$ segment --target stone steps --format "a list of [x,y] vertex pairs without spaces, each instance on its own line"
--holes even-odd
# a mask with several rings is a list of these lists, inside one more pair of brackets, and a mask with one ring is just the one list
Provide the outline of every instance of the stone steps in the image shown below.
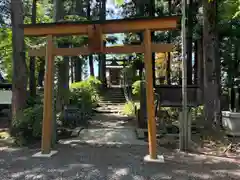
[[123,110],[124,105],[126,101],[124,94],[122,89],[118,88],[109,88],[111,89],[106,89],[105,93],[100,97],[100,102],[98,103],[100,107],[96,108],[95,111],[99,113],[117,113],[117,114],[122,112]]
[[116,101],[101,101],[97,104],[100,106],[105,106],[112,105],[125,104],[125,101],[118,101],[114,100]]
[[98,104],[102,105],[106,104],[107,105],[110,103],[125,103],[126,101],[123,91],[121,88],[108,88],[110,89],[106,89],[106,91],[100,98],[100,103]]

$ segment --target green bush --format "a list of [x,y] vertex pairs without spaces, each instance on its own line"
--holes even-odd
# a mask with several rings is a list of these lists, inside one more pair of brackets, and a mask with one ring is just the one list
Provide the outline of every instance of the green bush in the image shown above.
[[140,80],[138,80],[134,82],[132,86],[132,94],[137,97],[139,98],[140,96],[140,92],[141,88],[140,90],[141,82],[143,81]]
[[[16,138],[16,143],[20,145],[26,145],[36,140],[41,139],[42,131],[43,109],[42,97],[33,98],[29,97],[27,101],[27,108],[22,111],[18,119],[14,118],[12,122],[11,135]],[[74,104],[78,105],[79,107],[83,109],[84,113],[88,114],[92,112],[92,108],[97,103],[99,98],[98,93],[98,88],[101,82],[91,76],[90,78],[85,81],[78,82],[71,84],[70,89],[70,101]]]
[[12,125],[12,131],[11,133],[15,138],[18,144],[24,145],[29,143],[33,141],[41,138],[42,130],[43,109],[43,105],[41,104],[36,104],[32,106],[34,107],[29,107],[22,111],[20,118],[16,119],[13,120]]
[[27,107],[32,107],[37,104],[42,104],[43,103],[42,98],[43,100],[43,96],[37,95],[34,97],[29,96],[27,100]]
[[84,109],[87,111],[91,111],[94,106],[96,106],[99,100],[99,87],[101,83],[100,81],[93,77],[91,77],[87,79],[87,80],[74,83],[73,82],[70,86],[70,100],[71,104],[75,104],[80,108]]
[[123,114],[129,116],[134,116],[135,114],[135,105],[133,101],[127,101],[129,102],[125,103],[123,111]]

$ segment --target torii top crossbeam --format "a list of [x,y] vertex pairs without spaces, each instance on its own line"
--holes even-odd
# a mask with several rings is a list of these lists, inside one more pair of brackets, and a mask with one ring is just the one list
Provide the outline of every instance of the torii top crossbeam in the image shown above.
[[169,30],[177,29],[177,25],[180,18],[179,16],[169,16],[167,17],[159,17],[127,19],[115,20],[97,21],[65,22],[49,23],[33,24],[35,25],[30,24],[24,25],[24,36],[42,36],[51,35],[55,36],[74,35],[81,35],[88,34],[89,26],[101,25],[101,30],[103,34],[109,34],[118,33],[142,31],[147,28],[147,29],[155,31],[160,30],[164,31]]

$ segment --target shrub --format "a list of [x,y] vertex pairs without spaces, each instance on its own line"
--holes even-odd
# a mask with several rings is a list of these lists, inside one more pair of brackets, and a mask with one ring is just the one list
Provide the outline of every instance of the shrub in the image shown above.
[[42,130],[43,109],[43,105],[41,104],[36,104],[32,106],[34,107],[29,107],[23,110],[23,111],[21,114],[21,118],[15,119],[13,120],[12,125],[12,131],[11,133],[15,138],[18,144],[24,145],[33,141],[34,140],[39,139],[41,138]]
[[[42,97],[33,98],[29,97],[27,101],[27,108],[22,111],[18,119],[14,118],[12,122],[11,135],[16,138],[16,143],[20,145],[25,145],[30,143],[41,138],[42,132],[43,109]],[[91,113],[93,106],[97,103],[99,98],[98,93],[98,88],[101,82],[91,76],[90,78],[85,81],[78,82],[71,84],[70,89],[70,100],[73,104],[77,104],[81,108],[82,108],[84,113],[88,114]]]
[[100,81],[93,77],[91,77],[87,79],[87,80],[74,83],[73,82],[70,86],[70,100],[71,104],[76,104],[78,107],[83,109],[87,111],[91,111],[94,106],[98,104],[97,103],[99,100],[99,87],[101,83]]
[[139,98],[141,96],[140,92],[141,94],[141,88],[140,90],[141,82],[143,81],[140,80],[138,80],[134,82],[132,86],[132,94]]
[[123,111],[123,114],[129,116],[134,116],[135,114],[135,106],[134,102],[130,101],[127,101],[129,102],[125,103]]
[[37,95],[34,97],[29,96],[27,100],[27,107],[32,107],[37,104],[42,104],[43,103],[42,98],[43,100],[43,96]]

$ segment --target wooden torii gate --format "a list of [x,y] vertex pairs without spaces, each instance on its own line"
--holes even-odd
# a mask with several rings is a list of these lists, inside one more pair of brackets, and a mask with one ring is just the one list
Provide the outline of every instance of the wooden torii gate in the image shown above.
[[[156,145],[156,128],[154,106],[153,78],[152,75],[152,52],[170,52],[174,49],[172,44],[155,44],[151,42],[151,31],[160,31],[173,30],[177,28],[180,18],[177,16],[173,16],[169,17],[145,18],[135,19],[109,20],[102,22],[98,21],[84,22],[64,22],[27,25],[23,25],[25,36],[47,36],[47,42],[46,46],[39,49],[29,49],[29,56],[45,56],[46,60],[46,66],[44,86],[44,110],[43,115],[42,138],[42,148],[41,155],[47,155],[51,154],[52,116],[53,107],[52,106],[52,100],[53,96],[52,92],[53,82],[53,76],[54,56],[70,56],[87,55],[95,53],[102,53],[107,54],[111,53],[115,54],[144,53],[144,58],[146,74],[147,109],[149,142],[149,155],[150,159],[157,160]],[[144,32],[144,42],[140,45],[130,45],[110,47],[104,47],[102,36],[103,34],[124,33],[127,32]],[[53,40],[53,36],[65,36],[67,35],[88,35],[89,40],[88,47],[64,48],[58,48],[54,47]]]

